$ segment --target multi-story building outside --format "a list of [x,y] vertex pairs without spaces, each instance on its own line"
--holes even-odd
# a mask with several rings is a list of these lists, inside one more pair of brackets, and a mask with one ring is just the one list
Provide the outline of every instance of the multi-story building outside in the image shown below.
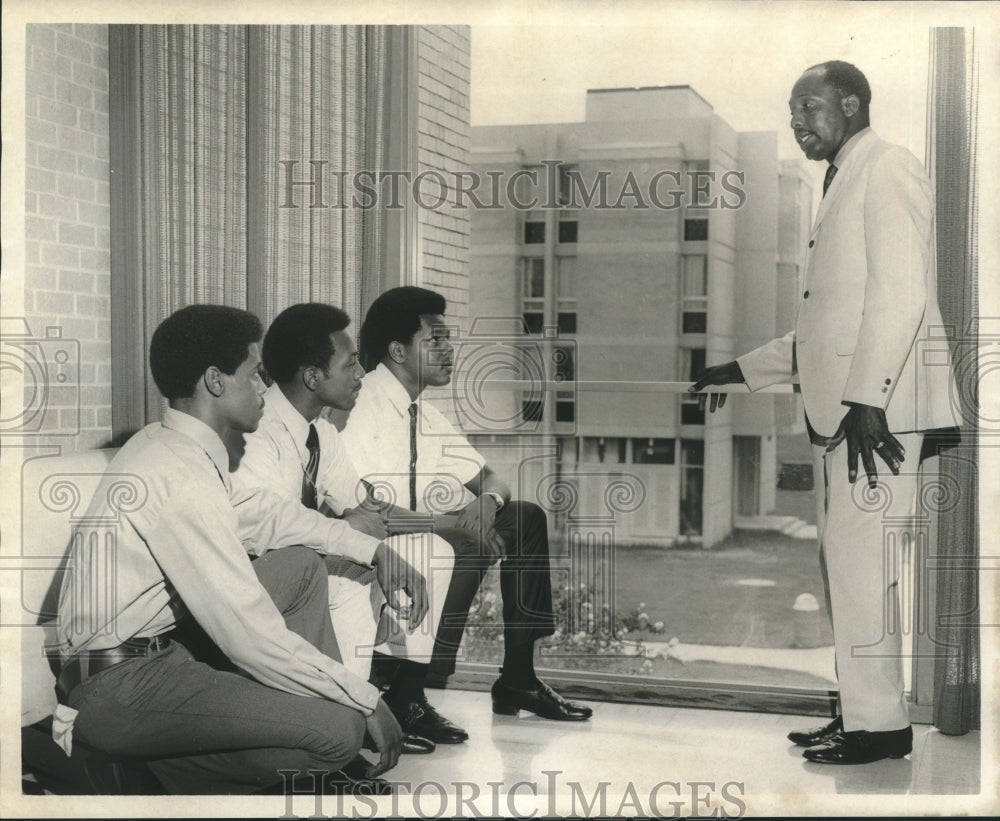
[[796,396],[731,397],[722,413],[708,414],[676,383],[689,383],[706,364],[722,362],[791,329],[804,234],[809,226],[812,192],[799,162],[779,161],[775,132],[737,133],[690,86],[589,90],[584,122],[473,127],[472,166],[480,177],[475,206],[471,208],[470,329],[459,348],[459,386],[520,379],[463,397],[459,420],[494,462],[507,462],[540,498],[557,499],[555,519],[615,516],[615,541],[663,544],[691,541],[710,547],[732,531],[734,517],[767,514],[775,505],[776,435],[802,429]]

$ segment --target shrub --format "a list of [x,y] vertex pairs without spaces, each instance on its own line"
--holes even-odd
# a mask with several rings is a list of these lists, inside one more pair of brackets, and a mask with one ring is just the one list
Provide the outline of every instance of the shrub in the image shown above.
[[[555,635],[539,642],[539,666],[637,674],[648,674],[653,666],[647,658],[644,639],[632,635],[641,631],[663,632],[663,625],[659,622],[651,628],[642,604],[623,615],[612,611],[607,602],[597,603],[594,586],[581,583],[575,587],[567,584],[553,588],[553,607],[556,623]],[[472,604],[464,641],[466,660],[500,665],[503,657],[503,631],[502,602],[499,592],[499,573],[491,568]]]

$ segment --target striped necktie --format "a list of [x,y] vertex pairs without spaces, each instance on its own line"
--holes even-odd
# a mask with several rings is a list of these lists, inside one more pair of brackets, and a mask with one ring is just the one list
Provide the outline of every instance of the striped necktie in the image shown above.
[[306,446],[308,453],[308,460],[302,482],[302,505],[315,511],[318,507],[317,479],[320,456],[320,450],[316,426],[310,423]]
[[409,495],[410,493],[409,506],[410,510],[416,511],[417,507],[416,490],[417,441],[417,407],[416,403],[412,403],[409,407],[410,423],[410,450],[409,473]]

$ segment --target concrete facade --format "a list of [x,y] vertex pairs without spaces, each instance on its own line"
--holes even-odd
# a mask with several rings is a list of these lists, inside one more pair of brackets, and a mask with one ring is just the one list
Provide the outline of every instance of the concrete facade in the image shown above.
[[[472,167],[483,177],[479,199],[499,206],[471,210],[470,318],[511,334],[508,348],[541,345],[549,379],[564,379],[554,390],[528,392],[541,403],[542,419],[530,433],[525,431],[525,398],[525,391],[494,392],[486,398],[477,441],[494,449],[513,466],[540,451],[543,475],[555,475],[575,493],[575,506],[562,519],[592,515],[614,516],[618,541],[670,544],[690,540],[710,547],[732,530],[733,516],[767,514],[774,506],[776,430],[795,426],[794,398],[733,397],[723,412],[702,415],[683,394],[648,383],[688,382],[705,363],[723,362],[791,328],[801,235],[810,218],[811,193],[797,162],[779,163],[775,133],[736,133],[692,88],[680,87],[588,91],[585,122],[472,128]],[[634,484],[645,501],[626,511],[608,510],[608,490],[621,476]],[[522,171],[517,185],[497,185],[492,178],[507,180]],[[540,495],[549,484],[540,480],[526,491]],[[561,352],[572,359],[572,368],[556,363]],[[506,379],[519,378],[508,363]],[[535,185],[523,171],[538,173]]]

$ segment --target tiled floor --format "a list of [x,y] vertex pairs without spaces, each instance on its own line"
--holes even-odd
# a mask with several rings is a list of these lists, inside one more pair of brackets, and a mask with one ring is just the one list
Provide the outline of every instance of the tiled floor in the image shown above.
[[[887,760],[864,766],[832,766],[807,763],[785,737],[789,730],[823,723],[812,717],[600,703],[594,703],[595,717],[583,724],[549,722],[523,712],[517,718],[492,716],[488,692],[430,691],[431,702],[445,715],[469,731],[471,740],[461,745],[441,746],[430,756],[405,756],[385,778],[404,785],[406,794],[431,781],[453,791],[457,782],[470,782],[465,791],[514,790],[527,801],[536,794],[543,807],[550,796],[560,801],[559,814],[582,814],[593,800],[589,814],[622,815],[712,813],[738,815],[743,804],[749,814],[777,813],[816,814],[904,814],[928,812],[945,814],[980,809],[980,733],[951,738],[926,725],[914,725],[914,752],[905,759]],[[516,805],[500,804],[501,814],[513,814]],[[599,803],[602,791],[609,797],[604,807]],[[996,791],[993,775],[986,787]]]

